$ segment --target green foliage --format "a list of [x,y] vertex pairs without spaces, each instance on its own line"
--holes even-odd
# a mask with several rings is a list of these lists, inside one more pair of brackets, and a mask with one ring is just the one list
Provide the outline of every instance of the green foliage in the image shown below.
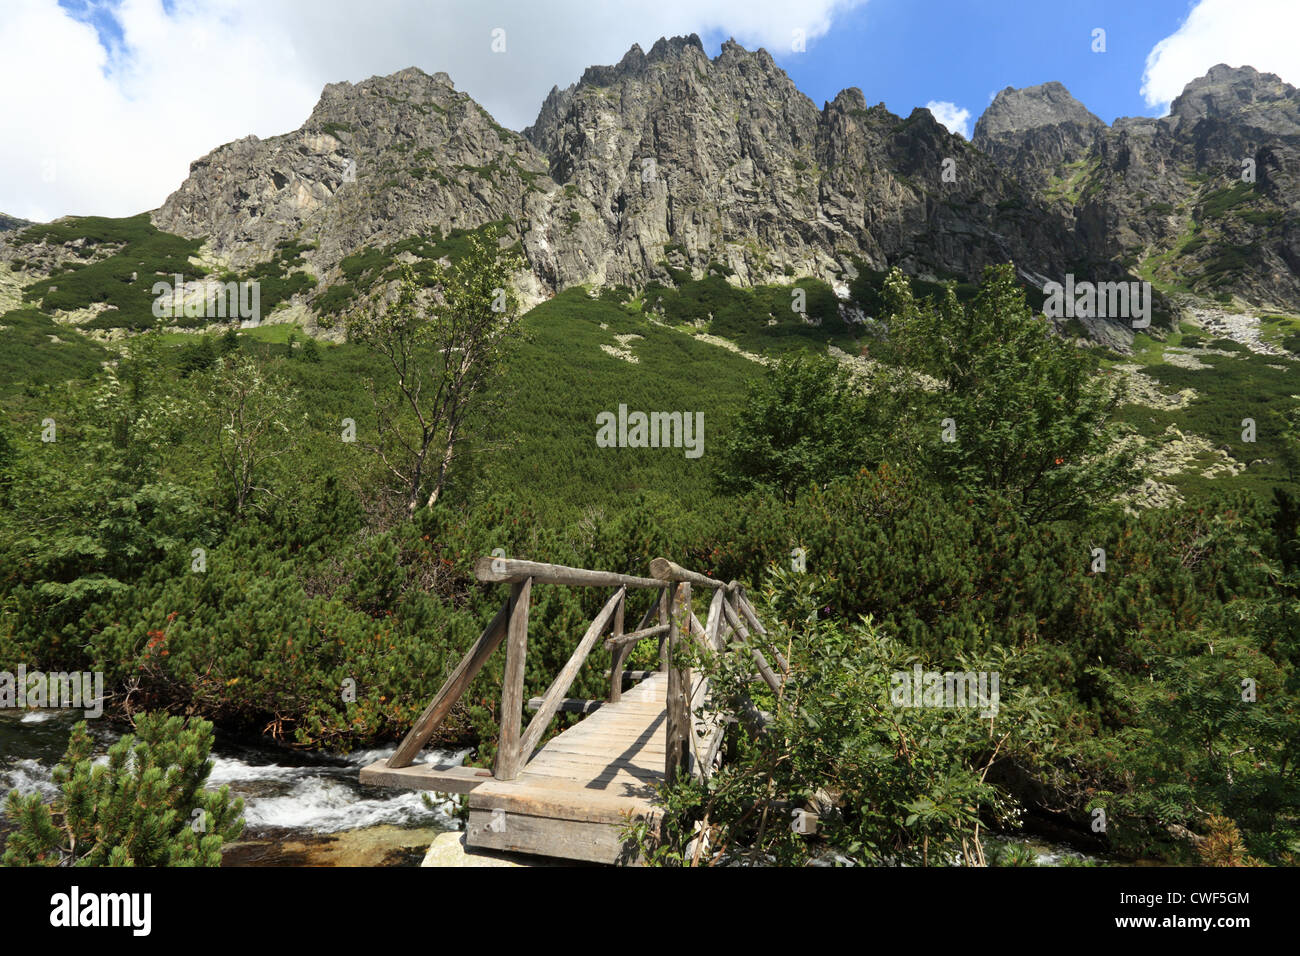
[[[490,233],[494,238],[512,229],[510,221],[502,220],[486,223],[473,229],[454,228],[434,236],[412,236],[382,247],[366,247],[343,258],[340,263],[342,280],[332,284],[313,301],[313,306],[324,315],[346,314],[357,301],[359,296],[372,290],[378,283],[400,281],[407,270],[425,287],[435,287],[440,281],[443,258],[453,267],[473,251],[475,242],[482,242]],[[523,247],[517,242],[504,252],[509,255],[520,255]],[[397,261],[401,255],[415,256],[416,262],[408,266]]]
[[7,798],[3,813],[17,827],[7,838],[2,862],[7,866],[220,866],[222,842],[236,839],[243,830],[243,799],[230,800],[227,786],[216,792],[203,789],[211,769],[212,725],[205,721],[141,714],[136,718],[134,734],[125,735],[110,747],[104,764],[92,760],[92,740],[84,721],[74,726],[65,756],[52,775],[59,790],[51,804],[43,803],[38,793],[23,797],[14,789]]
[[[1110,690],[1132,706],[1132,722],[1105,744],[1114,763],[1101,799],[1107,806],[1115,843],[1134,854],[1179,854],[1179,830],[1200,829],[1208,816],[1217,815],[1233,821],[1245,831],[1246,846],[1258,858],[1276,861],[1300,839],[1300,821],[1294,813],[1300,802],[1300,779],[1293,768],[1300,729],[1286,667],[1263,652],[1253,640],[1219,632],[1201,632],[1147,654],[1150,671],[1145,677],[1107,674],[1102,679],[1123,684]],[[1293,634],[1287,650],[1293,655],[1300,647]]]
[[[849,282],[849,297],[871,317],[882,318],[886,307],[884,288],[889,272],[869,269],[859,260],[853,260],[857,275]],[[947,285],[921,279],[917,277],[909,277],[913,298],[920,299],[927,297],[941,301],[946,294]],[[978,289],[978,285],[956,281],[952,286],[959,302],[968,302],[974,298]]]
[[243,278],[247,281],[257,281],[259,290],[259,306],[263,317],[270,314],[281,304],[294,296],[307,293],[317,285],[317,280],[303,271],[306,263],[302,253],[315,248],[315,244],[306,244],[293,240],[284,240],[279,243],[275,252],[269,260],[250,269]]
[[177,363],[183,376],[196,372],[206,371],[212,367],[217,360],[219,353],[218,347],[212,335],[205,334],[181,347]]
[[[1173,634],[1197,621],[1223,619],[1218,594],[1256,594],[1261,582],[1245,540],[1260,533],[1261,516],[1234,501],[1131,516],[1098,517],[1086,523],[1030,524],[1009,508],[987,511],[914,474],[887,466],[807,490],[790,503],[755,495],[735,508],[734,532],[718,541],[712,570],[722,579],[747,578],[755,567],[787,559],[793,548],[804,547],[808,568],[829,577],[823,596],[828,615],[850,622],[867,613],[910,646],[932,655],[953,649],[981,654],[995,640],[1015,646],[1047,643],[1055,649],[1053,667],[1036,676],[1038,682],[1089,698],[1097,695],[1084,660],[1118,664],[1132,657],[1132,632]],[[1092,546],[1107,549],[1108,573],[1091,573]],[[1189,549],[1198,556],[1195,565],[1185,563]]]
[[719,486],[726,492],[744,492],[755,488],[766,489],[790,501],[798,489],[872,465],[875,450],[868,447],[869,437],[874,437],[872,402],[856,388],[848,371],[834,360],[796,356],[780,360],[764,378],[751,385],[745,406],[724,440],[718,475]]
[[[1015,828],[1019,809],[1088,828],[1091,807],[1107,807],[1113,851],[1179,860],[1284,862],[1295,852],[1297,647],[1295,488],[1268,499],[1300,461],[1294,385],[1276,356],[1205,356],[1213,371],[1149,366],[1164,386],[1195,388],[1193,404],[1177,413],[1123,407],[1124,419],[1159,431],[1170,422],[1258,461],[1236,482],[1251,494],[1214,496],[1219,483],[1183,483],[1189,504],[1127,516],[1110,504],[1128,485],[1105,446],[1113,424],[1103,373],[1044,334],[1006,274],[992,276],[980,298],[912,282],[910,305],[897,280],[878,276],[880,336],[869,343],[877,368],[851,384],[841,368],[813,355],[832,343],[861,354],[829,291],[802,281],[814,327],[793,312],[791,286],[736,289],[717,274],[673,288],[566,290],[522,317],[481,414],[473,414],[437,502],[427,481],[414,519],[374,449],[384,424],[366,385],[395,386],[394,366],[362,343],[321,344],[281,324],[205,338],[151,333],[129,339],[120,359],[90,342],[84,358],[64,366],[48,333],[83,341],[33,308],[11,323],[22,340],[0,430],[0,657],[46,668],[104,670],[112,699],[318,747],[344,748],[400,737],[498,608],[505,591],[474,582],[472,560],[489,553],[641,574],[656,556],[764,591],[763,615],[796,670],[781,700],[743,684],[778,719],[768,739],[741,731],[714,788],[682,786],[667,795],[671,832],[656,859],[679,862],[709,802],[714,851],[739,861],[761,853],[789,863],[838,855],[863,862],[978,862],[975,826]],[[998,668],[1004,702],[993,729],[961,712],[888,709],[889,672],[919,662],[934,669]],[[536,589],[524,695],[543,692],[604,599],[593,589]],[[595,416],[620,406],[705,413],[705,457],[688,460],[681,449],[598,448]],[[408,240],[346,259],[344,281],[363,291],[395,276],[392,248],[415,254],[410,294],[458,279],[445,239],[473,250],[477,235]],[[487,663],[432,742],[474,746],[473,762],[490,763],[499,723],[501,655]],[[818,842],[790,832],[789,810],[825,790],[838,795]],[[599,647],[576,678],[572,696],[602,697],[609,653]],[[697,322],[781,361],[774,371],[692,333]],[[813,587],[765,570],[803,547]],[[449,301],[471,309],[490,298],[469,270]],[[721,688],[736,688],[743,659],[727,655],[707,665]],[[439,342],[424,339],[411,353],[426,374],[443,369]],[[293,243],[276,251],[274,272],[287,279],[307,248]],[[1258,680],[1258,710],[1237,709],[1241,675]],[[1237,447],[1244,415],[1260,422],[1257,445]],[[957,420],[957,448],[940,441],[942,417]],[[58,442],[39,441],[44,418],[58,422]],[[1106,548],[1107,572],[1091,571],[1092,548]],[[357,443],[340,441],[343,418],[355,420]],[[740,478],[724,491],[712,482],[719,470]],[[441,316],[413,312],[409,332]],[[1029,460],[1053,462],[1035,484]]]
[[256,361],[245,355],[230,354],[217,361],[207,387],[203,421],[215,447],[215,456],[218,462],[218,498],[237,516],[242,515],[247,507],[278,484],[283,475],[281,460],[293,450],[294,426],[306,418],[297,407],[297,394],[277,376],[266,373]]
[[14,510],[0,527],[0,539],[7,554],[5,584],[9,599],[19,614],[17,629],[33,641],[34,657],[64,661],[85,638],[78,621],[89,606],[122,589],[145,569],[167,560],[204,532],[205,519],[194,491],[177,480],[169,465],[179,464],[173,449],[187,429],[191,406],[168,393],[168,375],[161,362],[156,333],[133,338],[123,359],[104,371],[91,389],[74,393],[63,409],[47,408],[57,427],[57,441],[37,442],[35,429],[21,448],[19,463],[12,475],[12,495],[25,506]]
[[[1202,436],[1240,461],[1251,463],[1251,467],[1233,479],[1232,486],[1246,490],[1262,500],[1270,499],[1274,486],[1288,477],[1283,463],[1286,459],[1286,421],[1300,406],[1295,396],[1294,367],[1277,368],[1278,358],[1238,350],[1234,355],[1198,354],[1198,361],[1210,368],[1190,369],[1168,364],[1156,364],[1145,367],[1143,371],[1171,392],[1191,387],[1196,393],[1188,406],[1173,413],[1142,407],[1129,408],[1123,416],[1126,421],[1145,426],[1146,433],[1157,434],[1172,424],[1185,433]],[[1193,475],[1174,475],[1167,479],[1183,493],[1199,500],[1213,494],[1224,482]],[[1258,425],[1255,443],[1244,442],[1242,420],[1247,417],[1254,418]],[[1220,348],[1222,342],[1210,342],[1209,347]],[[1241,348],[1237,343],[1229,343],[1234,351]]]
[[1257,194],[1253,184],[1240,181],[1228,187],[1213,191],[1202,198],[1197,208],[1200,218],[1205,219],[1220,219],[1225,217],[1236,207],[1254,198]]
[[[659,843],[639,833],[653,863],[672,865],[732,863],[746,861],[802,866],[812,858],[873,865],[944,865],[979,862],[981,820],[1013,824],[1018,808],[1010,794],[989,782],[990,771],[1043,747],[1054,728],[1030,692],[1001,697],[994,719],[981,719],[978,710],[896,706],[890,697],[895,673],[908,673],[919,660],[909,649],[886,636],[869,618],[855,625],[816,619],[817,584],[806,575],[777,572],[768,575],[763,589],[765,613],[773,643],[788,654],[791,671],[778,697],[763,687],[753,703],[773,717],[763,733],[739,724],[733,757],[703,785],[685,781],[668,791],[666,839]],[[751,692],[749,652],[740,646],[698,665],[709,672],[714,698],[737,699]],[[990,659],[947,658],[938,670],[1010,672],[1029,668],[1032,662],[1001,653]],[[818,840],[797,832],[798,811],[807,805],[820,812]],[[707,847],[687,843],[700,829],[706,834]]]
[[880,389],[888,396],[900,433],[894,442],[911,444],[924,467],[942,483],[984,500],[1004,499],[1031,522],[1078,515],[1094,503],[1109,500],[1135,482],[1134,453],[1113,448],[1123,429],[1113,421],[1120,390],[1097,378],[1097,361],[1052,333],[1046,322],[1031,316],[1011,265],[990,268],[975,300],[963,306],[951,289],[940,302],[917,301],[906,278],[896,269],[886,282],[885,297],[890,350],[899,365],[886,367]]
[[[727,337],[748,348],[768,348],[782,344],[783,340],[803,340],[820,344],[830,337],[844,334],[846,329],[839,315],[838,303],[829,285],[817,279],[801,279],[789,286],[760,286],[749,289],[732,285],[716,269],[700,280],[691,280],[688,275],[675,277],[676,290],[652,283],[644,291],[647,308],[662,312],[667,321],[684,324],[707,318],[710,332]],[[804,312],[796,311],[796,290],[801,290]]]
[[56,384],[72,379],[90,378],[107,355],[103,347],[72,327],[58,324],[37,308],[21,308],[0,314],[0,395],[43,384]]
[[[706,510],[712,494],[710,467],[749,382],[762,368],[744,357],[656,323],[603,297],[594,299],[575,287],[532,309],[521,321],[523,337],[507,360],[502,386],[508,407],[486,434],[477,463],[459,477],[460,493],[471,499],[515,495],[525,498],[546,523],[561,526],[585,516],[611,516],[628,507],[643,493],[658,501],[677,494],[693,502],[699,511]],[[596,445],[597,414],[617,411],[621,403],[631,410],[701,412],[704,416],[704,454],[698,459],[688,459],[681,448],[603,448]],[[616,336],[640,336],[627,344],[635,364],[608,354],[600,346],[617,346]]]
[[1211,289],[1229,284],[1239,279],[1242,273],[1249,272],[1259,253],[1258,245],[1252,244],[1232,244],[1225,243],[1217,245],[1215,254],[1206,261],[1201,274],[1196,280],[1197,286],[1206,285]]
[[388,393],[377,398],[379,435],[372,448],[386,469],[397,478],[410,515],[422,504],[434,505],[441,493],[460,444],[502,404],[499,395],[491,393],[513,338],[510,334],[518,318],[518,302],[512,280],[523,264],[518,255],[501,251],[494,228],[469,238],[469,251],[448,269],[435,261],[430,274],[439,296],[439,302],[420,301],[414,271],[404,267],[397,296],[386,308],[351,318],[348,335],[374,352],[387,367],[387,380],[376,389]]

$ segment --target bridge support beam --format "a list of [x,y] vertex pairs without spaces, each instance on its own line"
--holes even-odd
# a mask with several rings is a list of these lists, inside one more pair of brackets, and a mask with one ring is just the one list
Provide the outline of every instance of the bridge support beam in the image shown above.
[[510,613],[506,639],[506,662],[503,680],[499,739],[494,775],[499,780],[514,780],[518,775],[521,764],[520,736],[521,732],[528,621],[531,593],[532,577],[511,585]]
[[671,785],[679,774],[690,774],[690,760],[691,719],[688,697],[691,682],[690,669],[678,667],[677,657],[684,635],[689,637],[691,616],[691,586],[689,582],[680,582],[676,586],[672,604],[667,645],[666,756],[665,777],[667,785]]

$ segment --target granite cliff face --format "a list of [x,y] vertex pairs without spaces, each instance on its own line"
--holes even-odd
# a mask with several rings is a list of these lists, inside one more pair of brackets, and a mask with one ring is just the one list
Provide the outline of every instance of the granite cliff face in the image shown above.
[[1017,90],[1009,87],[1000,92],[975,124],[972,141],[1002,168],[1011,171],[1023,182],[1040,188],[1046,186],[1050,173],[1087,156],[1099,134],[1105,130],[1105,124],[1077,101],[1059,81]]
[[240,268],[269,258],[279,242],[292,238],[317,243],[305,256],[325,291],[344,255],[410,237],[506,220],[543,292],[581,283],[634,285],[723,263],[744,284],[809,275],[842,282],[860,262],[877,269],[896,264],[926,276],[975,278],[986,264],[1013,259],[1031,273],[1057,272],[1081,253],[1066,219],[921,109],[902,120],[850,88],[819,110],[762,49],[753,53],[730,41],[711,60],[695,36],[659,41],[647,54],[636,46],[615,66],[590,68],[578,84],[548,96],[535,123],[520,136],[502,128],[443,74],[432,77],[414,69],[356,84],[331,84],[303,128],[284,136],[231,142],[194,163],[186,181],[153,216],[157,227],[189,237],[207,236],[214,257]]
[[548,236],[553,258],[540,263],[553,285],[584,281],[631,283],[668,276],[665,265],[701,272],[713,261],[726,265],[742,283],[755,283],[798,274],[834,279],[851,271],[856,259],[878,269],[893,263],[920,274],[974,276],[987,264],[1012,258],[1039,272],[1062,263],[1076,253],[1064,220],[1052,228],[1050,212],[965,141],[949,133],[924,109],[903,120],[879,106],[868,109],[860,90],[848,89],[819,111],[764,51],[750,52],[731,41],[711,60],[695,37],[659,41],[647,55],[635,46],[616,67],[592,67],[573,88],[552,90],[526,137],[546,156],[553,179],[564,186],[552,220],[575,223],[571,235]]
[[1187,86],[1164,118],[1122,118],[1107,128],[1056,84],[1001,92],[975,127],[974,144],[1039,198],[1054,204],[1069,219],[1089,261],[1118,263],[1176,291],[1227,299],[1235,295],[1257,306],[1296,310],[1300,299],[1300,92],[1271,74],[1220,65]]
[[343,257],[363,247],[382,246],[413,235],[427,235],[503,221],[515,236],[539,198],[554,189],[542,158],[522,136],[499,126],[481,106],[455,88],[446,74],[428,75],[413,67],[390,76],[327,86],[307,122],[298,131],[265,140],[250,137],[222,146],[191,165],[189,177],[152,217],[159,228],[189,237],[207,236],[214,255],[238,268],[270,258],[278,242],[293,238],[317,243],[306,256],[314,272],[326,278]]
[[[1165,119],[1122,119],[1108,127],[1056,83],[1000,93],[976,125],[973,144],[949,133],[923,108],[902,119],[849,88],[818,110],[767,54],[729,42],[711,59],[695,36],[659,40],[647,53],[634,46],[617,65],[591,67],[573,87],[551,90],[533,125],[520,134],[504,129],[445,75],[411,69],[357,83],[330,84],[300,130],[264,140],[251,137],[222,146],[194,163],[187,179],[152,216],[159,229],[208,242],[204,253],[224,268],[248,271],[293,239],[317,285],[294,300],[310,309],[344,280],[343,259],[415,236],[437,236],[499,222],[507,241],[520,243],[530,270],[520,281],[533,299],[577,283],[638,285],[721,271],[743,285],[815,275],[843,288],[859,268],[901,267],[922,277],[977,279],[985,264],[1012,260],[1035,285],[1070,271],[1100,279],[1140,273],[1167,290],[1300,309],[1300,94],[1276,77],[1221,66],[1189,85]],[[1240,178],[1248,159],[1255,181]]]

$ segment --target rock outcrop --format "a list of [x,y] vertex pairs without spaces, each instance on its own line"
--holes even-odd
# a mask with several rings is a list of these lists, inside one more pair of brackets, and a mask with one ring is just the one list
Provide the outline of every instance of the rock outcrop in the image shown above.
[[0,213],[0,232],[8,231],[22,228],[32,224],[28,221]]
[[974,129],[973,142],[999,165],[1027,183],[1041,189],[1046,186],[1052,172],[1083,159],[1089,154],[1098,136],[1106,130],[1105,124],[1072,96],[1060,82],[1050,82],[1037,86],[1019,89],[1007,88],[999,93],[978,120]]
[[358,84],[331,84],[302,129],[263,141],[252,137],[218,148],[192,165],[189,178],[153,216],[159,228],[189,237],[206,236],[212,256],[237,268],[267,260],[287,238],[317,244],[305,256],[324,293],[344,255],[410,237],[506,220],[538,280],[553,291],[578,283],[635,285],[721,264],[743,284],[811,275],[834,281],[854,272],[856,261],[877,269],[896,264],[923,276],[976,278],[987,264],[1013,259],[1035,273],[1055,272],[1081,254],[1067,221],[921,108],[903,119],[848,89],[818,110],[763,49],[752,52],[729,40],[712,59],[693,36],[660,40],[647,54],[636,46],[615,66],[589,68],[577,85],[549,94],[535,124],[519,135],[504,129],[443,74],[431,77],[414,68]]
[[541,157],[523,137],[498,125],[471,97],[456,90],[446,74],[428,75],[413,67],[390,76],[327,86],[307,122],[298,131],[264,140],[252,136],[220,147],[192,164],[189,177],[152,217],[159,228],[190,237],[206,236],[215,255],[238,267],[267,260],[279,242],[292,238],[317,244],[306,256],[316,274],[324,276],[345,256],[364,247],[382,246],[413,235],[433,235],[496,221],[505,222],[515,237],[538,200],[554,188]]
[[658,41],[647,54],[636,46],[615,66],[590,68],[574,87],[552,90],[525,136],[546,156],[552,178],[562,185],[546,244],[547,257],[533,260],[556,286],[578,281],[634,283],[650,278],[668,279],[670,267],[701,274],[711,262],[721,263],[744,284],[808,274],[830,279],[853,271],[855,259],[876,269],[895,264],[922,275],[977,277],[985,264],[1012,259],[1043,272],[1077,254],[1068,227],[965,141],[947,132],[925,109],[900,119],[880,105],[868,109],[860,90],[846,90],[819,111],[764,50],[752,52],[729,40],[712,60],[693,36]]
[[1005,171],[1069,216],[1089,262],[1111,262],[1141,272],[1170,291],[1181,290],[1228,300],[1236,297],[1256,306],[1300,310],[1300,91],[1271,74],[1220,65],[1188,84],[1164,118],[1121,118],[1107,128],[1057,84],[1001,92],[977,123],[973,141]]

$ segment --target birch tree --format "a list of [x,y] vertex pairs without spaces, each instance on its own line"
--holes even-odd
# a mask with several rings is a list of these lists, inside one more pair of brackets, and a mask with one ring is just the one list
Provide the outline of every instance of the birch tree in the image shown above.
[[273,463],[292,450],[295,424],[291,416],[297,403],[297,393],[277,379],[265,373],[253,359],[233,354],[222,360],[213,375],[208,402],[213,421],[218,474],[230,498],[231,507],[235,515],[242,515],[256,494],[268,493]]
[[395,296],[389,304],[353,318],[349,324],[350,336],[380,356],[391,377],[390,387],[372,384],[378,415],[378,440],[367,445],[402,487],[410,517],[422,506],[433,507],[445,490],[448,474],[475,421],[483,421],[496,404],[490,393],[519,317],[518,299],[511,287],[511,277],[524,267],[520,256],[501,250],[495,230],[488,229],[469,238],[469,251],[450,268],[435,263],[431,272],[432,291],[422,288],[410,266],[402,268]]

